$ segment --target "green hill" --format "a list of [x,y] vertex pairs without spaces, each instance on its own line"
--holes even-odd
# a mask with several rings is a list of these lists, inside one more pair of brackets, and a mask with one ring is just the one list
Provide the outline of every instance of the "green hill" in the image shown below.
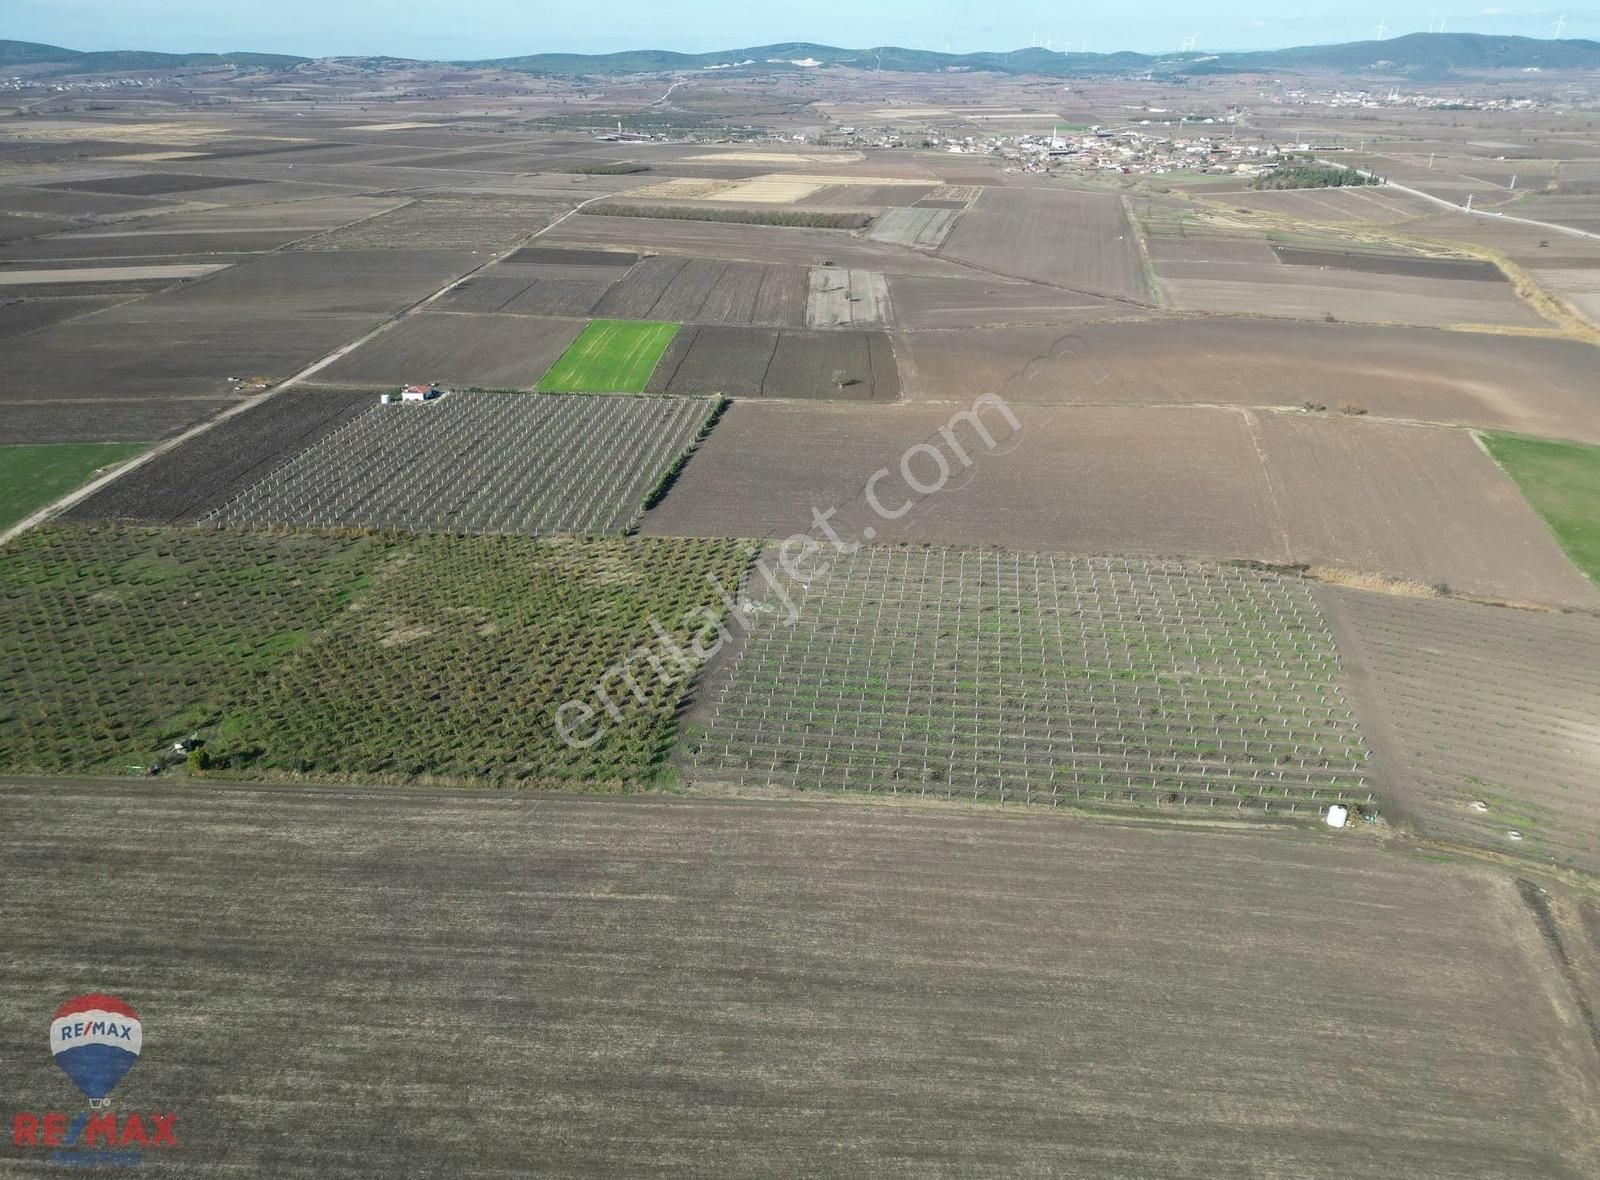
[[1546,40],[1517,36],[1493,36],[1465,33],[1415,33],[1378,41],[1366,41],[1327,46],[1313,46],[1261,52],[1220,55],[1219,60],[1234,70],[1253,68],[1307,68],[1349,72],[1374,72],[1382,67],[1398,73],[1440,75],[1454,71],[1496,69],[1591,69],[1600,66],[1600,43],[1583,40]]
[[105,51],[83,52],[45,44],[16,41],[0,41],[0,65],[59,65],[52,73],[98,73],[143,72],[179,68],[198,68],[227,65],[271,69],[282,69],[311,59],[289,55],[237,52],[221,54],[200,53],[190,54],[141,51]]
[[[1454,33],[1414,33],[1383,40],[1251,52],[1147,54],[1132,53],[1059,53],[1040,48],[954,54],[892,46],[852,49],[807,42],[793,42],[701,53],[643,49],[607,54],[543,53],[448,63],[458,66],[496,68],[558,76],[607,75],[723,69],[795,69],[795,62],[901,72],[981,71],[1066,77],[1150,72],[1158,76],[1274,71],[1317,71],[1385,77],[1442,78],[1470,70],[1600,70],[1600,42]],[[248,53],[192,54],[127,51],[84,52],[30,42],[0,41],[0,65],[44,66],[48,73],[135,72],[228,65],[281,70],[313,60],[290,55]],[[375,59],[406,65],[405,59]]]
[[458,63],[555,75],[591,74],[598,75],[743,67],[767,69],[789,61],[809,59],[822,64],[907,72],[982,71],[1053,76],[1073,76],[1151,71],[1159,75],[1250,72],[1268,70],[1310,70],[1392,76],[1442,77],[1458,71],[1493,69],[1600,69],[1600,43],[1582,40],[1558,41],[1509,36],[1415,33],[1384,40],[1263,51],[1211,54],[1061,53],[1035,47],[1004,52],[953,54],[893,47],[847,49],[813,43],[789,43],[694,54],[647,50],[597,55],[550,53]]

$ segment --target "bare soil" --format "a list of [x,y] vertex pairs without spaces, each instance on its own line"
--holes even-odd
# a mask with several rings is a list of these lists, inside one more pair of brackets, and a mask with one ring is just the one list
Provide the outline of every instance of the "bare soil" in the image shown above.
[[[1600,418],[1593,379],[1596,351],[1581,342],[1389,327],[1235,319],[1158,319],[1124,323],[1081,324],[1071,328],[1027,327],[904,333],[898,337],[909,399],[970,402],[977,392],[1003,390],[1018,400],[1056,403],[1298,405],[1308,400],[1329,406],[1356,405],[1375,415],[1453,423],[1600,442]],[[900,287],[895,286],[898,307],[908,306]]]
[[590,248],[609,245],[668,254],[806,266],[833,264],[883,272],[960,276],[971,274],[967,269],[918,252],[867,241],[845,231],[643,218],[621,218],[593,215],[568,218],[542,239],[553,245]]
[[1554,326],[1503,282],[1493,283],[1474,278],[1427,277],[1336,266],[1321,270],[1299,265],[1170,261],[1158,265],[1159,281],[1168,306],[1181,311],[1444,328],[1459,325],[1481,325],[1550,332]]
[[370,407],[374,399],[369,394],[296,387],[273,396],[135,469],[70,509],[63,518],[75,521],[123,519],[168,523],[195,520],[230,500],[236,493]]
[[667,322],[798,327],[805,323],[806,272],[802,267],[670,256],[647,257],[610,290],[595,307],[595,314],[609,318],[662,320]]
[[1251,414],[1286,532],[1298,560],[1399,576],[1498,599],[1600,607],[1600,592],[1574,567],[1520,491],[1466,431],[1295,413]]
[[[835,508],[846,539],[1047,549],[1078,553],[1237,558],[1323,566],[1452,587],[1497,599],[1600,606],[1600,595],[1571,564],[1519,492],[1464,431],[1390,423],[1211,407],[1144,408],[1010,404],[1021,427],[1013,436],[996,408],[984,412],[996,445],[991,451],[965,422],[954,428],[972,462],[967,467],[940,431],[966,405],[876,407],[735,404],[692,458],[665,501],[645,517],[643,529],[667,535],[783,537],[813,529],[811,511]],[[924,442],[943,453],[951,478],[937,491],[919,498],[900,472],[901,457]],[[919,452],[910,462],[918,484],[938,484],[937,459]],[[903,514],[886,519],[865,499],[867,481],[881,468],[889,472],[874,489],[884,510]]]
[[905,330],[1083,322],[1087,320],[1145,315],[1142,309],[1115,300],[1064,290],[1058,287],[991,276],[967,278],[949,278],[914,275],[892,275],[888,284],[893,299],[894,325]]
[[[680,331],[656,368],[648,388],[650,392],[690,395],[723,394],[737,398],[779,398],[812,400],[895,401],[900,390],[892,349],[883,332],[835,330],[803,331],[704,325],[687,327]],[[841,388],[833,378],[842,373],[846,383]]]
[[1000,274],[1044,282],[1078,291],[1146,302],[1151,301],[1137,238],[1117,195],[1069,190],[1029,189],[989,189],[961,216],[941,253]]
[[[812,530],[812,510],[838,509],[837,527],[844,539],[1011,546],[1080,552],[1252,556],[1285,561],[1288,555],[1276,533],[1269,489],[1242,419],[1237,414],[1183,409],[1162,413],[1014,406],[1023,429],[1014,436],[995,411],[985,412],[997,447],[990,453],[968,425],[955,428],[973,463],[966,469],[938,433],[959,406],[785,405],[736,401],[695,454],[663,503],[646,515],[641,530],[662,535],[780,537]],[[891,471],[874,489],[885,508],[894,511],[915,498],[898,471],[902,454],[925,441],[942,449],[953,471],[949,484],[894,520],[881,519],[864,498],[866,481],[881,467]],[[938,475],[929,456],[912,466],[923,486]]]
[[317,379],[330,384],[394,388],[407,383],[436,382],[450,386],[531,389],[578,335],[583,326],[582,321],[487,313],[424,312],[410,317],[322,370]]
[[[5,784],[0,852],[11,888],[0,926],[10,968],[0,977],[0,1045],[13,1109],[74,1110],[82,1103],[43,1046],[55,1006],[93,986],[136,1007],[145,1030],[141,1061],[116,1090],[118,1110],[176,1111],[177,1149],[146,1152],[145,1165],[170,1175],[399,1176],[425,1162],[448,1174],[632,1175],[650,1173],[877,1176],[1078,1174],[1117,1178],[1278,1173],[1302,1178],[1590,1176],[1598,1169],[1596,1055],[1542,923],[1506,875],[1424,862],[1340,837],[1137,829],[984,810],[744,800],[570,799],[535,794],[63,782]],[[3,1167],[20,1175],[59,1172],[6,1136]]]
[[250,179],[151,172],[87,180],[75,180],[42,185],[40,187],[65,191],[134,196],[157,195],[204,190],[236,185],[256,183]]
[[1461,279],[1504,283],[1505,275],[1491,262],[1472,259],[1434,258],[1379,254],[1368,251],[1341,251],[1275,246],[1272,250],[1280,262],[1291,265],[1359,271],[1365,273],[1448,279]]
[[1600,760],[1600,621],[1593,616],[1497,608],[1458,600],[1422,600],[1338,588],[1335,610],[1348,620],[1355,648],[1370,669],[1374,693],[1364,728],[1371,732],[1375,713],[1394,735],[1393,789],[1425,833],[1593,873],[1600,870],[1600,796],[1595,789]]

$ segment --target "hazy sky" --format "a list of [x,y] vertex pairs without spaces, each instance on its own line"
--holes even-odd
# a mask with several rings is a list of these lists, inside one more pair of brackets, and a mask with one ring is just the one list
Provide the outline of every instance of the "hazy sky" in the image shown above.
[[1463,6],[1360,0],[1354,5],[1323,0],[1314,8],[1287,10],[1273,0],[1243,0],[1201,7],[1188,0],[1145,0],[1136,4],[1094,5],[1087,15],[1051,0],[812,0],[808,3],[756,4],[734,0],[611,0],[592,3],[540,3],[527,0],[0,0],[0,38],[47,42],[77,49],[138,49],[180,51],[254,50],[309,55],[386,54],[447,59],[503,56],[544,51],[600,52],[643,47],[698,51],[798,40],[857,47],[890,44],[959,51],[1014,48],[1049,39],[1053,47],[1174,51],[1193,34],[1200,49],[1267,48],[1372,38],[1381,19],[1388,35],[1425,30],[1442,21],[1446,30],[1552,36],[1557,17],[1567,18],[1562,36],[1600,38],[1600,7],[1532,7],[1509,2]]

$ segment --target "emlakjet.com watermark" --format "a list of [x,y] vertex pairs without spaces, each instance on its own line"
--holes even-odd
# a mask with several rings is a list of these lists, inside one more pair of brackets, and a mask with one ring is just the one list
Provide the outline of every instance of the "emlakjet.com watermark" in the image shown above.
[[[553,711],[559,736],[571,748],[588,749],[602,741],[612,726],[625,722],[622,703],[630,695],[641,705],[649,702],[649,678],[667,688],[691,677],[732,638],[725,617],[748,634],[760,614],[778,614],[790,625],[801,617],[794,591],[827,574],[829,552],[851,552],[880,534],[874,522],[852,527],[835,524],[841,507],[813,508],[811,531],[792,534],[778,546],[776,570],[762,556],[737,591],[731,591],[712,573],[704,577],[722,607],[707,604],[684,611],[675,630],[653,615],[647,623],[654,636],[604,672],[583,697],[566,700]],[[1023,427],[1002,396],[990,393],[978,397],[970,407],[956,412],[928,438],[905,448],[895,468],[883,467],[871,473],[851,504],[860,501],[870,513],[867,520],[899,521],[985,457],[1010,453]]]

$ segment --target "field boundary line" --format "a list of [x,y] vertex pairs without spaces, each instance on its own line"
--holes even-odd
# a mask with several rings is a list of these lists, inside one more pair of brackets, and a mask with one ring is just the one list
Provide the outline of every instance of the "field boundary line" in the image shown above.
[[1128,232],[1133,236],[1140,254],[1147,288],[1154,306],[1159,309],[1168,306],[1170,302],[1161,287],[1159,276],[1149,252],[1145,233],[1133,209],[1131,197],[1127,194],[1122,194],[1120,201]]
[[439,289],[392,315],[354,341],[344,345],[295,373],[259,396],[243,400],[218,414],[143,452],[96,479],[46,505],[0,533],[0,546],[4,546],[19,536],[91,496],[124,475],[202,435],[217,425],[266,401],[275,395],[300,383],[442,298],[468,279],[551,230],[585,206],[603,198],[597,195],[577,204],[541,228],[519,239],[511,246],[452,279]]
[[1272,510],[1274,531],[1282,553],[1292,561],[1294,551],[1287,527],[1286,517],[1272,475],[1271,462],[1261,438],[1255,413],[1249,408],[1239,408],[1238,412],[1243,420],[1254,453],[1260,465],[1265,492]]
[[1385,803],[1385,816],[1393,827],[1398,819],[1412,832],[1421,828],[1421,800],[1401,751],[1403,747],[1390,721],[1390,708],[1354,621],[1349,617],[1339,587],[1319,580],[1314,582],[1310,591],[1325,620],[1337,653],[1348,697],[1354,708],[1358,728],[1366,743],[1373,777]]

